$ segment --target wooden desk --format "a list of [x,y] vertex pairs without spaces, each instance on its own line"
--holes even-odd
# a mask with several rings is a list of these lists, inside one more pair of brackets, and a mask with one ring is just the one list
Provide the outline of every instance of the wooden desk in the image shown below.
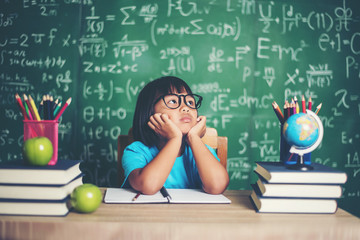
[[360,219],[341,209],[335,214],[324,215],[318,214],[259,214],[254,211],[249,198],[250,191],[226,191],[225,195],[232,200],[232,204],[108,204],[103,203],[96,212],[89,214],[82,214],[71,212],[67,217],[36,217],[14,216],[0,216],[0,239],[104,239],[186,239],[288,239],[360,239]]

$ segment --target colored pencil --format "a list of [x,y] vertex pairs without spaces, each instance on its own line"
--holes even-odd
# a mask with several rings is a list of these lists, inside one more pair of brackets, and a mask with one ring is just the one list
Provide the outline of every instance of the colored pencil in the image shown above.
[[24,106],[25,104],[25,109],[27,114],[29,118],[29,120],[33,120],[31,113],[28,108],[27,104],[25,102]]
[[284,108],[283,107],[284,111],[284,123],[286,121],[289,116],[288,115],[288,108],[287,101],[285,101]]
[[33,110],[35,117],[36,120],[40,121],[41,119],[37,109],[34,101],[31,96],[30,94],[29,97],[29,101]]
[[60,108],[62,104],[62,102],[61,102],[59,103],[58,103],[54,111],[54,115],[55,117]]
[[54,102],[53,109],[54,111],[56,107],[57,107],[59,100],[60,99],[56,99]]
[[281,124],[285,123],[284,122],[284,116],[281,111],[277,103],[274,101],[272,104],[274,111],[278,118]]
[[54,120],[55,120],[57,121],[61,116],[67,107],[70,105],[72,98],[70,97],[65,103],[58,113],[57,114]]
[[296,111],[295,113],[299,113],[299,107],[298,100],[296,96],[294,96],[294,99]]
[[309,98],[308,105],[308,109],[311,110],[312,110],[312,100],[310,96]]
[[302,112],[305,113],[306,113],[306,107],[305,98],[303,94],[302,97]]
[[294,101],[292,98],[291,107],[292,111],[292,115],[296,114],[296,106]]
[[296,113],[299,113],[300,111],[299,103],[296,101],[295,104]]
[[29,101],[28,97],[24,94],[23,93],[24,100],[27,106],[29,116],[31,120],[36,120],[36,117],[34,112]]
[[291,115],[291,104],[287,101],[286,100],[287,110],[287,117],[288,119]]
[[19,95],[16,92],[15,97],[15,98],[22,114],[25,120],[26,120],[30,119],[28,117],[25,109],[21,99]]
[[43,95],[43,119],[48,120],[48,112],[47,114],[48,110],[47,105],[47,100],[46,95]]
[[54,118],[54,113],[53,115],[54,111],[53,112],[54,108],[54,105],[53,96],[50,96],[50,105],[48,106],[50,106],[49,110],[50,114],[50,119],[53,120]]
[[46,97],[47,106],[46,104],[47,108],[47,119],[49,120],[53,120],[51,117],[51,108],[50,97],[48,94]]
[[136,201],[141,194],[142,193],[137,193],[136,195],[132,200],[132,201]]
[[316,111],[315,114],[319,114],[318,113],[320,110],[322,106],[322,103],[321,103],[316,107]]

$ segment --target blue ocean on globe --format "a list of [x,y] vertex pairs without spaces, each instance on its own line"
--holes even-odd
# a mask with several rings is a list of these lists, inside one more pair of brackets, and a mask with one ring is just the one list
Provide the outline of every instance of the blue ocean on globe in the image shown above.
[[303,113],[295,114],[288,118],[283,127],[283,136],[290,146],[294,146],[298,148],[307,148],[311,146],[315,143],[319,136],[319,127],[315,119],[311,116],[307,114]]

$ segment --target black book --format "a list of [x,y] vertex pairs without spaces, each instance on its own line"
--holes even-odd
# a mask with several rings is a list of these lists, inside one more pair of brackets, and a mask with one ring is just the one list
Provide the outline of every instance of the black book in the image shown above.
[[38,166],[26,165],[23,161],[7,162],[0,164],[0,184],[8,183],[9,184],[67,184],[76,177],[81,174],[80,165],[81,161],[77,160],[58,160],[57,165]]
[[257,166],[255,172],[265,179],[269,183],[301,183],[316,184],[314,183],[323,184],[344,184],[347,179],[346,173],[330,167],[321,164],[315,163],[310,164],[314,169],[309,171],[293,170],[288,169],[283,163],[279,162],[256,162]]

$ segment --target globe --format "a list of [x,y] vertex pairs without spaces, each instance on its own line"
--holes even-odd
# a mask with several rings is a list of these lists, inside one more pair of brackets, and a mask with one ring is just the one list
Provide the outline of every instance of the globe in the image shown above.
[[283,127],[283,136],[290,146],[294,146],[296,148],[303,149],[311,147],[315,143],[319,137],[319,127],[318,123],[315,118],[308,114],[303,113],[295,114],[288,118]]

